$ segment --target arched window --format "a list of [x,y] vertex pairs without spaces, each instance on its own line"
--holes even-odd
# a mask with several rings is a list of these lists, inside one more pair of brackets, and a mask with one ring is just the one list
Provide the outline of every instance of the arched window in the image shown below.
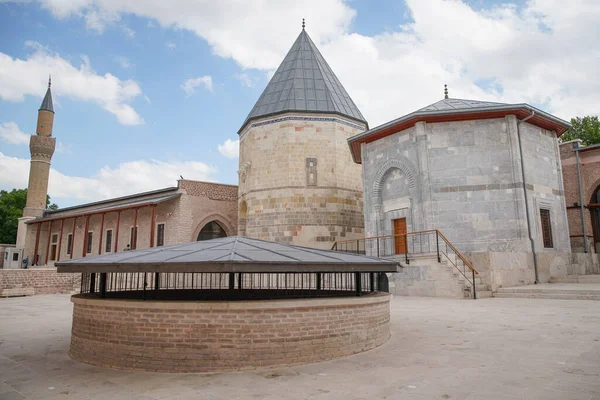
[[208,240],[217,238],[226,237],[227,235],[224,229],[215,221],[211,221],[204,226],[201,230],[198,235],[197,240],[198,241]]

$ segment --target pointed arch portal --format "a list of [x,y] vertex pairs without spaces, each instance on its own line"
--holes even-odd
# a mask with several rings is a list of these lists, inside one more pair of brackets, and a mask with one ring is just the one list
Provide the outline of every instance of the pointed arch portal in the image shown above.
[[198,235],[196,240],[199,241],[208,240],[218,238],[227,237],[226,233],[222,226],[216,221],[211,221],[206,224],[201,230]]

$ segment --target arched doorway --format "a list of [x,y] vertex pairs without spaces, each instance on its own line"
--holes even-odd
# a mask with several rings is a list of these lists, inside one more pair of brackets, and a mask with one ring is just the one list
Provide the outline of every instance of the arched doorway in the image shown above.
[[592,219],[593,233],[594,238],[593,240],[594,244],[593,245],[595,249],[596,253],[600,253],[600,186],[598,186],[595,191],[590,202],[590,211]]
[[201,230],[198,234],[197,241],[207,240],[224,237],[228,237],[226,233],[222,226],[216,221],[211,221],[206,224]]

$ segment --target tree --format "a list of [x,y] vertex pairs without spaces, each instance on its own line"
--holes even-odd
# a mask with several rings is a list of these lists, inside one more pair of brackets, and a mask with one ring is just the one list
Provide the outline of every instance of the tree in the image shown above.
[[582,144],[585,146],[597,144],[600,144],[600,121],[598,116],[589,115],[591,116],[578,117],[571,119],[572,128],[567,131],[566,133],[561,136],[561,141],[566,142],[572,140],[578,139],[582,140]]
[[[0,243],[12,244],[16,243],[17,230],[18,226],[18,219],[22,217],[23,211],[26,205],[27,193],[27,189],[14,189],[10,192],[3,190],[0,191]],[[55,203],[50,204],[50,196],[47,196],[46,206],[48,209],[55,210],[59,208]]]

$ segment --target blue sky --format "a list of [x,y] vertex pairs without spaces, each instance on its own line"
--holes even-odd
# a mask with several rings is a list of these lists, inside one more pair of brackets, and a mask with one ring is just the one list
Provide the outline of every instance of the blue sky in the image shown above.
[[[372,127],[441,99],[443,84],[448,83],[452,97],[531,103],[565,118],[598,112],[598,45],[584,40],[573,41],[584,30],[593,38],[600,12],[595,4],[574,1],[568,13],[558,13],[551,2],[433,1],[377,1],[308,0],[299,5],[290,1],[248,3],[250,13],[237,3],[181,0],[164,9],[159,1],[135,2],[126,7],[111,0],[72,1],[46,0],[26,2],[0,0],[0,190],[26,186],[29,154],[25,136],[34,133],[37,111],[45,90],[48,73],[52,73],[56,116],[54,130],[60,148],[53,156],[50,194],[61,207],[175,184],[178,176],[237,184],[237,159],[233,153],[218,150],[227,140],[236,141],[238,129],[299,32],[301,17],[306,17],[308,31]],[[185,91],[185,82],[196,79],[198,85]]]

